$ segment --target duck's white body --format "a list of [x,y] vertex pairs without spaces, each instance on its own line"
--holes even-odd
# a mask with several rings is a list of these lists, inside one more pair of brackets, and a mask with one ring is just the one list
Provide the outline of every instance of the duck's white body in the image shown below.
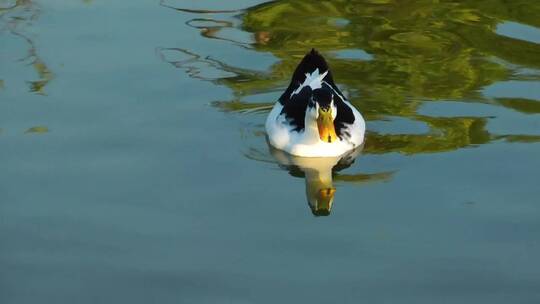
[[[312,50],[302,61],[295,72],[291,84],[287,90],[276,103],[267,118],[265,127],[267,132],[269,143],[276,148],[297,156],[310,157],[337,157],[361,145],[364,140],[365,122],[362,116],[345,98],[334,83],[325,61],[316,51]],[[331,93],[332,97],[331,103],[327,105],[331,110],[335,128],[336,139],[331,142],[321,140],[320,130],[317,123],[317,112],[320,104],[314,102],[312,93],[316,90],[325,90]]]
[[365,122],[361,114],[352,106],[347,102],[353,111],[355,117],[355,121],[349,128],[351,131],[351,138],[337,141],[332,143],[325,142],[320,139],[316,123],[310,126],[306,126],[303,132],[293,131],[291,126],[287,122],[286,118],[281,114],[283,107],[278,101],[274,106],[267,118],[265,126],[270,144],[276,148],[287,152],[293,155],[307,157],[337,157],[359,146],[363,143],[365,130]]

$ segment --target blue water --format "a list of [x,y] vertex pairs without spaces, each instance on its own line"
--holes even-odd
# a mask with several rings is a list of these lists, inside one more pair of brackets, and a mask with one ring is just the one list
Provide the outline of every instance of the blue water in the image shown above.
[[[464,0],[461,7],[436,4],[397,8],[389,4],[335,2],[331,8],[299,1],[259,4],[263,1],[198,2],[168,1],[169,6],[201,10],[234,10],[216,13],[178,11],[151,1],[105,2],[101,1],[0,1],[1,8],[0,22],[0,303],[33,303],[540,303],[540,187],[540,75],[537,4],[526,1],[523,21],[512,15],[513,4],[497,3],[481,8]],[[314,217],[307,202],[304,178],[290,173],[272,157],[265,142],[263,124],[269,107],[280,95],[301,55],[314,45],[328,57],[337,82],[367,118],[368,138],[362,154],[347,168],[334,172],[335,200],[329,217]],[[482,25],[481,38],[472,42],[458,34],[461,25],[474,31]],[[426,15],[433,19],[431,33],[416,34]],[[320,36],[312,25],[321,24]]]

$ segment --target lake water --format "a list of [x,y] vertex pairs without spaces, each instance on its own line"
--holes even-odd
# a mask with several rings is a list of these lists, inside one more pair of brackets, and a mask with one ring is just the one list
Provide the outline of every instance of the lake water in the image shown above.
[[[0,0],[0,302],[5,304],[42,303],[531,303],[540,303],[540,2],[534,1],[275,1],[120,1]],[[368,133],[361,155],[345,163],[307,163],[271,152],[266,143],[263,123],[270,107],[284,90],[297,63],[313,46],[327,57],[337,83],[366,118]],[[316,212],[308,202],[311,191],[308,177],[324,169],[335,191],[333,204],[322,206],[329,214]]]

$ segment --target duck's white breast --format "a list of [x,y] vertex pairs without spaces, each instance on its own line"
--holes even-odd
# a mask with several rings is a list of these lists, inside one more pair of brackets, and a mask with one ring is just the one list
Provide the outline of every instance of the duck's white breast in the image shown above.
[[278,101],[268,115],[265,126],[268,136],[269,143],[274,147],[294,155],[306,157],[334,157],[339,156],[361,145],[364,137],[365,128],[365,124],[364,120],[359,112],[347,102],[347,105],[351,107],[355,116],[355,121],[348,129],[351,138],[341,140],[331,143],[323,142],[316,136],[307,136],[306,133],[316,133],[317,129],[310,130],[308,125],[302,132],[294,131],[292,126],[289,125],[284,115],[281,114],[283,107]]

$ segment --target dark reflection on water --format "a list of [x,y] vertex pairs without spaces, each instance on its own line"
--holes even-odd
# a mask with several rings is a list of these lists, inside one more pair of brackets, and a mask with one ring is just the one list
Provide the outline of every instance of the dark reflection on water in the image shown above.
[[[270,93],[275,96],[285,88],[296,65],[305,52],[313,47],[322,51],[329,60],[338,84],[347,92],[351,101],[368,119],[368,133],[362,154],[380,154],[396,152],[407,155],[446,152],[502,140],[514,143],[527,143],[540,142],[540,134],[494,134],[487,126],[495,117],[488,115],[433,116],[420,114],[419,110],[423,105],[440,101],[451,101],[493,105],[528,115],[540,113],[540,101],[518,97],[486,96],[482,90],[495,83],[510,80],[540,80],[540,45],[529,41],[498,35],[496,31],[497,25],[507,20],[538,26],[540,5],[522,1],[469,1],[436,3],[412,1],[395,3],[391,1],[276,1],[244,9],[238,17],[241,23],[207,18],[194,18],[186,23],[190,26],[196,28],[204,38],[225,40],[239,46],[263,53],[270,53],[280,60],[267,71],[257,71],[233,66],[218,58],[202,57],[187,49],[166,49],[188,57],[180,62],[161,54],[163,60],[186,70],[190,76],[226,86],[233,91],[234,99],[217,101],[212,104],[222,111],[246,114],[264,114],[270,110],[274,101],[255,102],[249,101],[253,96]],[[427,132],[418,133],[396,128],[389,133],[384,133],[370,127],[370,121],[392,121],[397,118],[426,126]],[[245,154],[254,159],[270,159],[265,153],[262,135]],[[222,33],[231,28],[251,35],[251,42],[241,42]],[[201,68],[219,70],[227,74],[212,73],[208,76],[201,76]],[[254,124],[251,134],[264,134],[263,126]],[[354,51],[357,56],[343,56]],[[391,175],[380,173],[387,178]]]
[[27,45],[27,54],[21,54],[20,63],[31,66],[39,78],[36,80],[26,81],[29,87],[29,91],[41,95],[46,95],[44,88],[54,77],[54,75],[45,62],[40,57],[33,41],[26,32],[26,28],[30,26],[39,16],[41,11],[37,4],[30,0],[19,0],[14,2],[10,5],[5,7],[0,7],[0,32],[5,30],[11,34],[16,36],[25,41]]
[[221,10],[201,9],[194,9],[186,8],[176,7],[167,3],[167,1],[162,0],[158,3],[162,6],[168,8],[173,9],[180,12],[193,13],[205,14],[226,13],[230,13],[237,12],[240,10]]

